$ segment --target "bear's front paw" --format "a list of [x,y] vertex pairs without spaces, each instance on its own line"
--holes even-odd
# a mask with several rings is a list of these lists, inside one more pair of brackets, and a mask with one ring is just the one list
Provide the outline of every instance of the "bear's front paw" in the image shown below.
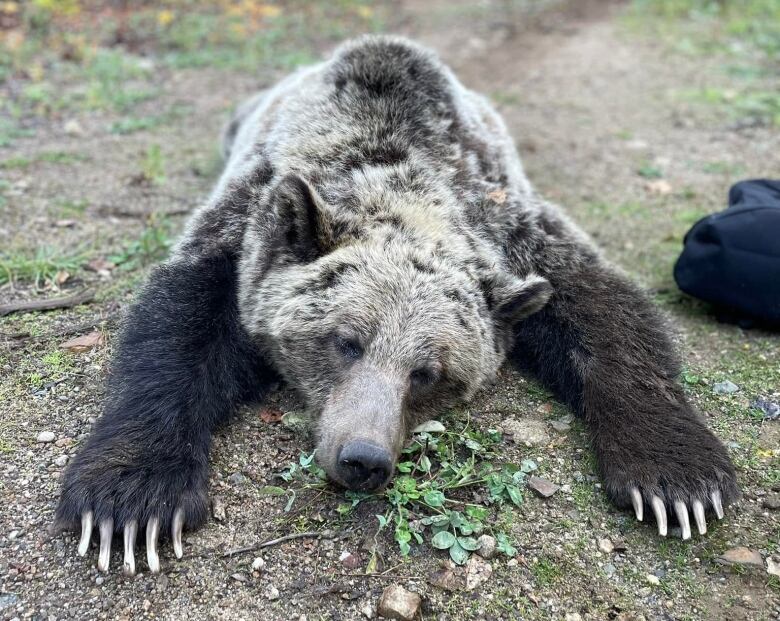
[[97,566],[100,571],[108,572],[113,535],[122,531],[124,542],[123,572],[129,576],[135,573],[135,545],[138,529],[145,530],[147,561],[152,574],[160,571],[160,562],[157,549],[160,533],[170,533],[176,558],[183,557],[182,530],[194,528],[204,522],[207,514],[207,468],[205,459],[194,459],[192,452],[177,454],[174,446],[163,454],[138,450],[120,442],[98,442],[89,442],[68,468],[64,476],[62,491],[54,522],[54,530],[81,529],[78,552],[82,557],[87,553],[92,536],[93,526],[97,525],[100,536],[100,548]]
[[676,516],[684,540],[691,538],[690,512],[700,534],[705,534],[707,529],[705,514],[712,511],[719,520],[724,516],[724,507],[740,496],[734,468],[725,448],[697,417],[684,415],[671,421],[669,425],[651,425],[652,421],[645,421],[623,431],[614,428],[607,437],[596,438],[594,442],[607,493],[618,506],[632,506],[639,521],[643,520],[646,505],[653,511],[660,536],[667,535],[667,514]]

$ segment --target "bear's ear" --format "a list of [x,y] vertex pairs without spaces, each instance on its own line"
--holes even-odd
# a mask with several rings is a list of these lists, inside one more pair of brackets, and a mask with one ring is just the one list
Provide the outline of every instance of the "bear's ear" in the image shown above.
[[497,271],[482,279],[481,283],[487,305],[497,323],[503,326],[510,327],[520,320],[541,310],[547,303],[553,292],[551,284],[544,278],[533,274],[521,279],[505,272]]
[[326,205],[314,188],[298,174],[290,173],[281,179],[272,191],[271,201],[278,229],[278,243],[282,244],[287,252],[303,262],[312,261],[330,251],[333,247],[332,226]]

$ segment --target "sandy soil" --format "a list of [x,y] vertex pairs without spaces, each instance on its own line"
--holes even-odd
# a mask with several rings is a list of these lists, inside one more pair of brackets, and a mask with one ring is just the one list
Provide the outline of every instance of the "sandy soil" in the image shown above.
[[[255,409],[215,438],[211,490],[225,508],[226,516],[187,536],[185,559],[176,562],[168,545],[163,548],[163,574],[122,578],[116,553],[108,575],[96,572],[96,550],[83,559],[76,556],[74,536],[49,537],[45,529],[55,508],[63,458],[75,453],[100,410],[102,388],[117,317],[132,295],[141,273],[98,275],[83,271],[64,288],[74,290],[86,284],[98,288],[97,301],[87,307],[45,314],[11,316],[2,320],[0,411],[0,619],[360,619],[371,613],[384,586],[395,582],[423,595],[423,619],[585,619],[780,619],[780,591],[763,568],[735,570],[718,565],[714,557],[740,544],[769,556],[778,552],[780,513],[763,505],[766,498],[778,492],[778,422],[762,422],[749,412],[749,402],[760,395],[777,400],[780,389],[780,341],[777,336],[719,324],[698,304],[675,292],[670,272],[682,235],[698,215],[723,208],[728,186],[741,177],[768,176],[780,170],[778,128],[739,125],[679,95],[700,86],[732,86],[721,57],[686,56],[626,24],[621,3],[572,0],[533,10],[507,3],[407,2],[397,5],[390,25],[435,47],[468,85],[493,96],[516,139],[531,179],[548,197],[561,203],[601,243],[607,255],[653,291],[675,322],[687,367],[708,382],[691,387],[692,396],[734,453],[746,495],[707,536],[683,543],[673,536],[666,540],[609,505],[600,491],[581,426],[563,434],[548,428],[549,441],[530,448],[507,443],[506,459],[535,458],[544,477],[568,487],[544,501],[529,493],[523,506],[508,517],[519,554],[514,563],[496,559],[490,580],[474,592],[447,592],[431,585],[427,578],[443,559],[424,545],[401,559],[389,535],[380,537],[387,575],[367,578],[338,562],[344,550],[366,559],[366,542],[374,538],[376,502],[340,518],[336,491],[307,494],[286,514],[283,499],[260,496],[259,486],[279,483],[275,475],[309,446],[282,426],[262,423]],[[15,145],[12,154],[32,157],[44,151],[79,152],[87,158],[66,167],[52,161],[3,172],[11,187],[0,220],[0,244],[28,249],[45,244],[96,249],[107,255],[140,233],[146,212],[170,212],[174,231],[184,222],[180,213],[203,199],[213,178],[215,139],[231,105],[277,77],[204,69],[173,70],[159,65],[148,80],[162,91],[157,99],[143,104],[150,111],[178,106],[185,112],[152,132],[117,135],[106,132],[116,113],[81,114],[77,136],[63,130],[68,118],[55,119]],[[469,410],[486,429],[510,418],[546,423],[566,413],[525,379],[507,370],[498,385],[480,395]],[[52,363],[45,360],[64,338],[57,331],[104,318],[105,346]],[[294,532],[327,530],[332,537],[296,540],[252,554],[223,558],[221,552]],[[136,182],[146,150],[158,143],[165,158],[165,184],[155,186]],[[66,201],[85,201],[88,206],[73,225],[58,226]],[[658,193],[637,170],[647,163],[660,171],[670,190]],[[734,396],[714,396],[710,383],[729,378],[743,389]],[[0,289],[2,301],[37,296],[30,286]],[[603,553],[596,543],[600,539],[623,540],[626,551]],[[291,395],[276,394],[273,405],[287,411],[298,407]],[[56,443],[36,443],[40,431],[53,431]],[[266,560],[262,574],[250,569],[256,555]]]

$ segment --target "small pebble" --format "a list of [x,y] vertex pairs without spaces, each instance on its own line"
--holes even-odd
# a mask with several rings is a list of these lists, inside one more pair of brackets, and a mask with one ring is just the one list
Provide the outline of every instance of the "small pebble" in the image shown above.
[[602,538],[604,539],[599,539],[598,544],[599,550],[606,554],[610,554],[614,551],[614,546],[610,539],[606,538]]
[[534,491],[542,497],[547,498],[556,493],[561,487],[541,477],[532,476],[528,478],[528,486]]
[[280,595],[279,589],[272,585],[271,585],[268,590],[266,594],[267,599],[271,600],[272,601],[279,599]]
[[660,584],[660,579],[656,576],[652,574],[648,574],[645,578],[647,582],[651,584],[656,586]]
[[412,621],[418,614],[421,604],[421,599],[418,594],[408,591],[399,585],[390,585],[384,589],[378,604],[378,611],[379,615],[387,619],[394,619],[398,621]]
[[497,543],[495,538],[489,535],[481,535],[477,540],[479,547],[476,552],[483,558],[487,560],[492,559],[497,554]]
[[66,455],[61,455],[54,459],[54,464],[59,467],[63,467],[67,464],[68,460],[68,456]]
[[264,559],[260,557],[256,557],[253,561],[251,567],[253,571],[261,572],[264,569],[265,563]]
[[43,431],[38,434],[37,439],[37,443],[49,443],[54,442],[55,438],[55,434],[50,431]]
[[760,553],[754,550],[741,546],[737,546],[726,551],[715,559],[718,563],[729,565],[735,565],[749,567],[764,567],[763,559]]
[[713,391],[717,394],[732,394],[739,391],[739,387],[731,381],[727,380],[726,381],[713,384]]

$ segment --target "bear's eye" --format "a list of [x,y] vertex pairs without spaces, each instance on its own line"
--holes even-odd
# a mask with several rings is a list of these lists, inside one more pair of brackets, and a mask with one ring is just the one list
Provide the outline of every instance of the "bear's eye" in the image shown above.
[[434,383],[437,379],[437,375],[431,368],[421,367],[410,372],[410,379],[411,383],[418,387],[428,386]]
[[335,335],[334,340],[337,351],[347,359],[353,361],[359,359],[363,353],[363,349],[357,341],[356,339],[339,335]]

